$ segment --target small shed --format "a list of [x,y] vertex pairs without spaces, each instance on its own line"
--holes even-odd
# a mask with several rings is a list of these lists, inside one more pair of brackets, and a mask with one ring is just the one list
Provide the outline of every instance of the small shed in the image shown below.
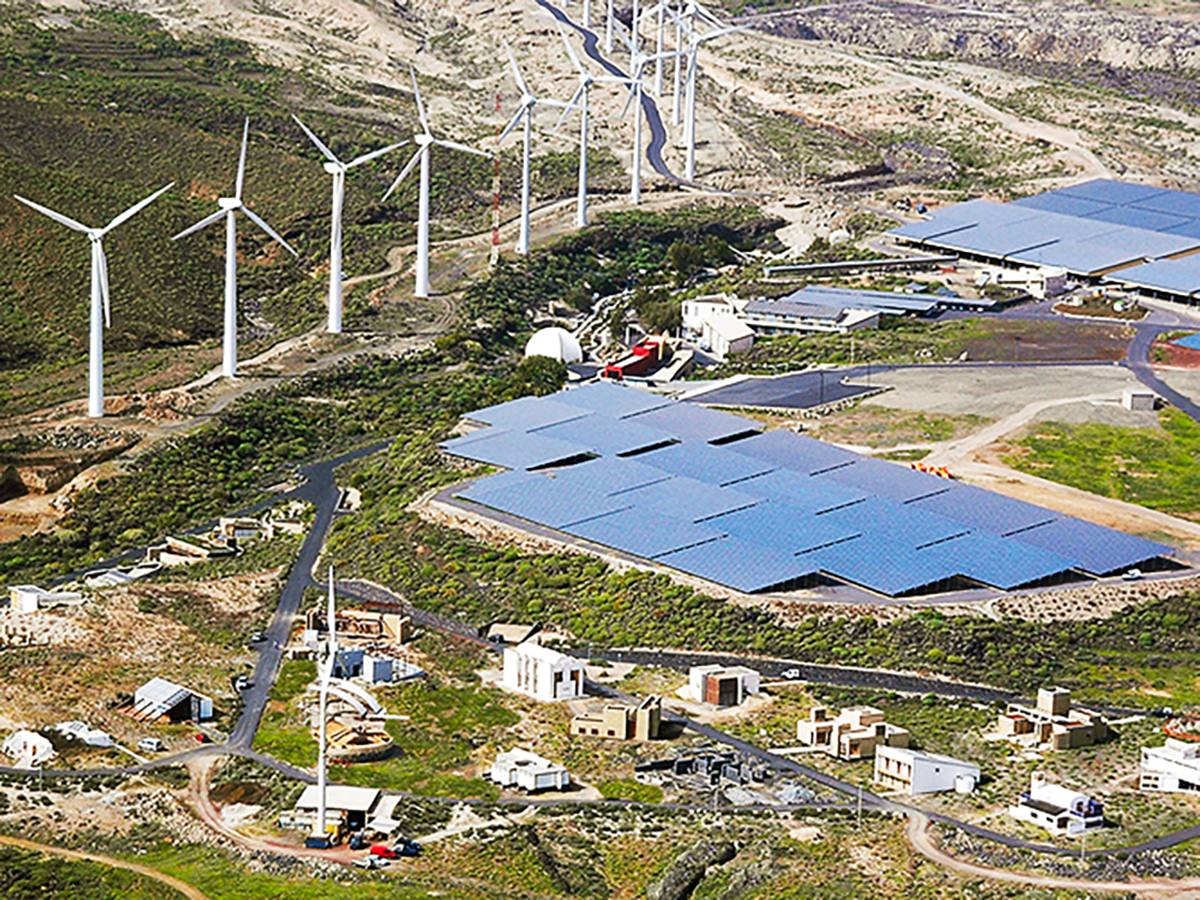
[[1122,392],[1121,404],[1126,410],[1137,411],[1154,410],[1156,399],[1154,392],[1143,388],[1125,388]]
[[571,784],[571,776],[565,768],[530,751],[518,747],[499,754],[489,774],[490,779],[503,787],[520,789],[531,793],[546,790],[564,790]]

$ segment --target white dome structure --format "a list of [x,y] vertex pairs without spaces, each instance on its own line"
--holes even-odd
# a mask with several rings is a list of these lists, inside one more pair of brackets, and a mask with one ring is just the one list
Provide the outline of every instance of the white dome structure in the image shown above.
[[559,327],[547,327],[536,332],[527,343],[524,352],[525,357],[546,356],[568,364],[581,361],[583,356],[579,342],[571,333]]

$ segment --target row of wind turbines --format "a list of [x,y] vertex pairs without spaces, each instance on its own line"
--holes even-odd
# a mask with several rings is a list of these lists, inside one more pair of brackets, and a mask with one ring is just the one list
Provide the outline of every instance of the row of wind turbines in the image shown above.
[[[630,201],[637,204],[641,198],[642,115],[643,80],[651,63],[658,63],[655,92],[661,96],[664,61],[675,60],[674,120],[677,126],[682,119],[687,150],[686,180],[694,178],[696,57],[702,43],[740,29],[726,26],[694,0],[666,0],[639,14],[635,0],[632,24],[627,41],[631,64],[628,75],[593,75],[585,65],[563,30],[559,28],[569,58],[578,73],[578,86],[568,101],[536,96],[530,89],[508,44],[504,44],[521,97],[517,112],[498,137],[497,145],[523,124],[522,190],[516,253],[525,254],[530,250],[532,128],[535,107],[546,106],[561,109],[555,132],[572,112],[580,112],[578,193],[575,223],[581,228],[587,225],[587,149],[589,137],[589,93],[597,83],[619,84],[630,90],[625,112],[632,106],[635,115]],[[124,211],[102,227],[93,228],[17,194],[17,201],[69,228],[87,235],[91,246],[88,417],[104,416],[103,333],[111,325],[109,280],[103,238],[175,186],[173,181]],[[222,376],[233,378],[237,373],[237,216],[239,212],[295,257],[299,253],[243,200],[250,121],[245,119],[233,195],[217,199],[217,210],[171,238],[178,241],[218,222],[225,222],[225,265]],[[414,296],[429,297],[430,156],[433,146],[486,157],[493,155],[469,145],[433,137],[414,69],[410,69],[420,128],[410,139],[418,147],[382,198],[386,200],[419,164],[417,243]],[[342,223],[347,172],[411,143],[403,140],[344,162],[294,114],[293,119],[324,157],[323,167],[332,179],[329,291],[327,331],[341,334],[343,314]],[[657,51],[642,53],[640,33],[644,20],[657,15]],[[676,23],[675,49],[664,50],[664,23],[668,17]],[[611,53],[615,19],[614,0],[609,0],[605,43]],[[591,0],[583,0],[583,28],[590,28]],[[686,56],[686,76],[680,71]]]

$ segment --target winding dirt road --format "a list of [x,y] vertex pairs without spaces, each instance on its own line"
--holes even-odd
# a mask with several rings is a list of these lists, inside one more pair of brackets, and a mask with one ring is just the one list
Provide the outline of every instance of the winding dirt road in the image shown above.
[[61,857],[73,860],[97,863],[107,866],[131,871],[158,881],[176,890],[191,900],[211,900],[207,896],[195,887],[169,875],[146,866],[101,855],[68,849],[39,843],[19,838],[0,835],[0,844]]

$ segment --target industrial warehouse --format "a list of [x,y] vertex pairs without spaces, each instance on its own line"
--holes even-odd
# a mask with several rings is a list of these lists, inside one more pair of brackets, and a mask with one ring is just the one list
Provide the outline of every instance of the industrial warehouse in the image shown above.
[[1065,270],[1071,276],[1118,285],[1162,298],[1194,302],[1200,288],[1200,195],[1111,180],[1100,179],[1004,203],[978,199],[937,210],[930,219],[891,230],[890,235],[915,246],[993,263]]
[[462,422],[467,433],[440,445],[450,457],[508,469],[462,487],[458,498],[747,593],[785,590],[831,582],[849,583],[887,597],[901,597],[983,586],[1005,590],[1169,565],[1169,547],[980,489],[861,455],[787,431],[764,432],[754,421],[616,385],[591,384],[543,398],[524,398],[470,413]]

